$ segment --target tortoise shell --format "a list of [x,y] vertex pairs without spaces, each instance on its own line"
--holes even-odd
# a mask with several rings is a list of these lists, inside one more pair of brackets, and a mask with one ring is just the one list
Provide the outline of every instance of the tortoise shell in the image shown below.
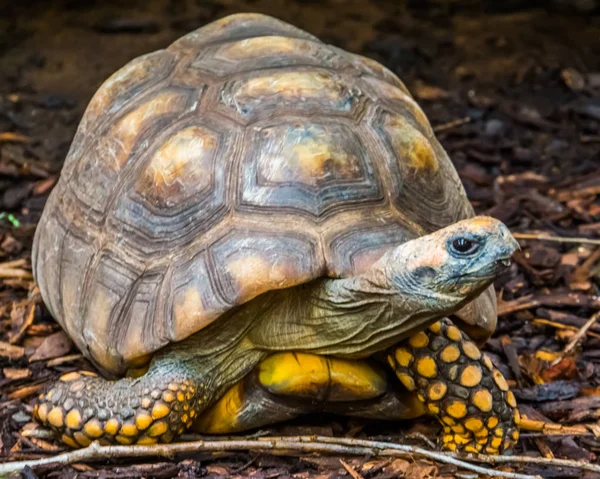
[[[197,332],[231,309],[269,290],[291,287],[322,276],[341,277],[363,272],[391,247],[474,214],[455,170],[433,133],[427,118],[399,79],[377,62],[330,46],[307,33],[269,16],[248,14],[229,16],[182,37],[167,48],[135,59],[111,76],[93,97],[78,128],[58,182],[45,207],[34,241],[34,272],[47,307],[79,347],[104,372],[115,376],[144,361],[159,348]],[[495,322],[494,305],[489,295],[466,312],[468,323]]]

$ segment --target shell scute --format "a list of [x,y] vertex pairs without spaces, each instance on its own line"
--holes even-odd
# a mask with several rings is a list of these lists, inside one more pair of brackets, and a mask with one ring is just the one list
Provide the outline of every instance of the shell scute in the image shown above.
[[384,192],[369,151],[351,127],[342,123],[293,122],[256,128],[253,143],[242,163],[240,195],[237,208],[259,210],[267,214],[272,210],[287,210],[310,215],[316,218],[324,218],[331,212],[357,205],[378,204],[384,200]]
[[292,71],[277,71],[265,73],[259,72],[225,85],[222,92],[220,109],[226,115],[243,124],[270,117],[283,113],[290,114],[305,115],[315,111],[343,116],[354,117],[361,104],[362,93],[359,89],[348,82],[349,78],[342,78],[337,73],[324,69],[301,69]]

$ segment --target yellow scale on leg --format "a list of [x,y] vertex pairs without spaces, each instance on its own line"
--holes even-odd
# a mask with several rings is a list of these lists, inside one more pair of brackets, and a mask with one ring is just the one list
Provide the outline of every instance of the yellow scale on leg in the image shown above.
[[416,393],[418,398],[425,404],[429,413],[437,417],[444,427],[443,444],[446,449],[496,454],[513,446],[518,438],[519,413],[516,407],[516,401],[503,376],[469,338],[446,318],[431,325],[427,330],[416,333],[388,356],[388,360],[400,380],[407,389]]

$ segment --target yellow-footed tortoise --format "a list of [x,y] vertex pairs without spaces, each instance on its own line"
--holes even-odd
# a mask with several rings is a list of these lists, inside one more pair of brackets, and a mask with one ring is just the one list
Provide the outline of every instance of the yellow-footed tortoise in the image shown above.
[[423,113],[399,79],[376,62],[325,44],[307,33],[268,16],[249,14],[223,18],[183,37],[167,48],[135,59],[109,78],[95,94],[80,124],[57,185],[47,203],[36,233],[33,256],[35,276],[47,307],[84,354],[113,382],[87,372],[65,374],[40,400],[35,417],[56,431],[65,443],[76,448],[92,443],[148,444],[171,441],[189,428],[206,433],[228,433],[257,427],[318,410],[371,418],[402,419],[430,413],[443,423],[443,445],[451,450],[505,452],[517,440],[519,419],[514,398],[501,374],[477,347],[496,327],[496,306],[490,283],[507,266],[517,244],[503,223],[474,215],[458,177]]

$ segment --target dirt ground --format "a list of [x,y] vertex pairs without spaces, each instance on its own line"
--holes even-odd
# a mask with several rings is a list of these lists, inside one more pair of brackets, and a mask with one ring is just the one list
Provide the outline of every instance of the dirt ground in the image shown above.
[[[584,463],[597,463],[600,440],[600,324],[593,322],[600,307],[600,200],[600,8],[595,1],[445,0],[374,1],[346,0],[153,0],[143,1],[0,1],[0,462],[45,457],[63,449],[31,425],[32,406],[39,391],[61,374],[83,367],[91,369],[42,306],[32,281],[29,257],[33,233],[45,201],[56,180],[85,105],[103,80],[133,57],[164,47],[185,33],[228,14],[247,11],[271,14],[302,28],[335,45],[379,60],[401,77],[422,106],[458,170],[476,211],[502,219],[520,238],[522,248],[509,274],[496,283],[500,301],[498,331],[484,348],[511,383],[521,410],[531,420],[576,426],[560,436],[558,427],[524,435],[515,452],[519,455],[576,459]],[[387,460],[368,457],[346,458],[353,476],[335,456],[276,456],[259,453],[226,453],[155,460],[146,459],[48,467],[24,471],[24,477],[197,477],[308,478],[475,477],[449,466],[423,460]],[[326,416],[312,416],[270,429],[271,434],[314,434],[386,439],[423,446],[415,431],[434,440],[440,431],[433,420],[390,424]],[[571,468],[523,464],[502,468],[547,477],[600,477],[600,473]]]

